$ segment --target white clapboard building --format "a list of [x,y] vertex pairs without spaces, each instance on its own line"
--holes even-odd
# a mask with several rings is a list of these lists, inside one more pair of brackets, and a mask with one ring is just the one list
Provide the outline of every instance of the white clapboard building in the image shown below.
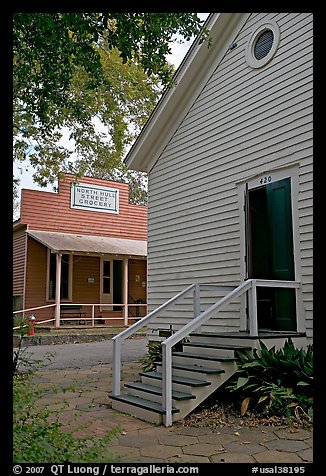
[[[231,375],[235,367],[224,358],[232,359],[235,346],[258,347],[261,339],[269,346],[280,346],[290,337],[296,345],[305,346],[313,340],[313,116],[312,107],[313,85],[313,15],[309,13],[211,13],[205,25],[209,31],[210,44],[197,38],[175,74],[173,85],[166,90],[127,156],[126,163],[129,168],[147,172],[149,180],[148,281],[148,301],[150,314],[146,322],[149,341],[163,341],[163,364],[151,375],[142,376],[142,388],[130,388],[126,396],[120,391],[119,372],[117,368],[113,394],[116,407],[123,411],[138,408],[141,418],[169,424],[187,414]],[[128,333],[115,337],[118,345],[137,328],[130,328]],[[196,395],[185,402],[172,392]],[[175,343],[183,344],[180,352],[170,353]],[[195,374],[203,385],[190,384]],[[146,400],[157,402],[146,406]]]

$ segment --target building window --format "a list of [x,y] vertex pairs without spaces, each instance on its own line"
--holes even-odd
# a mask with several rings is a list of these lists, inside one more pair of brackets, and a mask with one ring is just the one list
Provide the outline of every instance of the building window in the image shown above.
[[21,295],[14,295],[13,298],[13,311],[23,310],[23,296]]
[[[71,273],[72,256],[68,254],[62,254],[61,261],[61,280],[60,299],[71,299],[71,284],[70,286],[71,278],[70,279]],[[49,253],[49,275],[48,298],[50,300],[54,300],[56,291],[56,253]]]
[[103,293],[106,294],[110,294],[111,292],[111,275],[110,271],[111,263],[110,261],[103,261]]
[[273,57],[278,47],[280,39],[280,31],[276,22],[272,21],[268,21],[260,25],[252,34],[246,48],[246,60],[248,65],[253,68],[260,68],[266,65]]

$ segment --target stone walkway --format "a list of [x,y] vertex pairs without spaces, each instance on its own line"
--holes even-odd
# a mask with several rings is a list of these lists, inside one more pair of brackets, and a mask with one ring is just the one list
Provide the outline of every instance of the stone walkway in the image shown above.
[[[46,394],[42,399],[41,404],[53,409],[63,408],[59,413],[63,427],[73,431],[76,436],[92,435],[98,438],[119,425],[120,433],[110,444],[112,454],[119,457],[120,463],[254,463],[293,464],[313,463],[313,444],[312,432],[302,429],[263,426],[255,428],[238,426],[215,428],[182,426],[179,422],[170,427],[157,426],[117,412],[111,409],[111,401],[108,395],[112,387],[112,365],[99,365],[85,370],[40,370],[35,373],[34,380],[39,388],[46,388]],[[122,366],[122,377],[123,383],[137,379],[140,366],[139,362],[124,362]],[[54,391],[55,386],[68,388],[68,391]]]

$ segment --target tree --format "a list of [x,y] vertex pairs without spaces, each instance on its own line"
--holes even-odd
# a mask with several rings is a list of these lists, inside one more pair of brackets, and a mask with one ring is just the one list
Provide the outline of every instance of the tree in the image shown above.
[[[196,13],[50,13],[15,13],[13,19],[13,64],[14,160],[23,161],[27,156],[35,169],[34,180],[42,185],[53,182],[64,172],[125,180],[130,175],[121,162],[127,149],[150,114],[164,87],[169,87],[174,70],[167,62],[166,58],[176,32],[185,40],[201,32],[202,22]],[[143,176],[134,175],[132,180],[140,185],[134,196],[142,197]],[[68,130],[73,144],[72,150],[62,143],[63,132]]]

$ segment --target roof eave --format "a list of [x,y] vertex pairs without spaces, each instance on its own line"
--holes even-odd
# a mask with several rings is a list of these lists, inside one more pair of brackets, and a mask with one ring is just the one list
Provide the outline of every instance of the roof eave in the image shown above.
[[192,97],[199,92],[210,71],[212,65],[211,56],[216,57],[218,53],[226,51],[228,45],[227,41],[232,30],[242,17],[246,19],[249,14],[239,13],[217,13],[209,16],[205,26],[210,32],[212,40],[212,46],[208,48],[206,40],[199,45],[198,37],[194,42],[184,60],[178,69],[174,77],[174,86],[166,90],[125,158],[125,162],[128,168],[145,172],[149,171],[172,136],[183,117],[183,112]]

